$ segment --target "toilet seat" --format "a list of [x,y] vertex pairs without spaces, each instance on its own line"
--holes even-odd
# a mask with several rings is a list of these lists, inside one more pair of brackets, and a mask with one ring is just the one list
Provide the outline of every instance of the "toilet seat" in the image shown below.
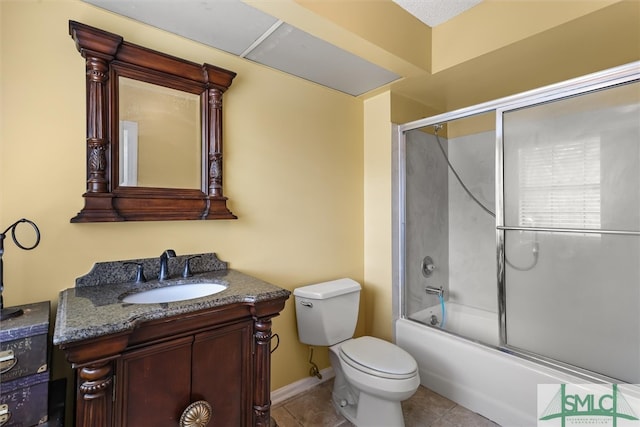
[[347,341],[342,344],[340,348],[339,355],[341,360],[353,368],[367,374],[382,378],[399,380],[412,378],[417,375],[417,364],[414,358],[404,350],[397,346],[389,342],[373,337],[366,336]]

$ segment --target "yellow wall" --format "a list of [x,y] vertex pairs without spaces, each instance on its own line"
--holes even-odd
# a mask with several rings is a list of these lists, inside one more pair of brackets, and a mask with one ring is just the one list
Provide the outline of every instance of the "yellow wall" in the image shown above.
[[[363,281],[363,108],[360,100],[161,31],[77,1],[0,1],[1,41],[0,212],[0,226],[4,227],[23,216],[35,221],[43,232],[40,246],[29,252],[18,249],[9,238],[5,243],[4,270],[5,306],[46,300],[57,301],[58,291],[74,286],[74,279],[88,272],[94,262],[157,256],[166,248],[174,248],[178,254],[214,251],[233,268],[289,289],[309,283],[346,276]],[[67,32],[70,19],[118,33],[129,41],[200,63],[212,63],[239,73],[224,98],[225,194],[230,198],[229,207],[240,219],[233,221],[197,221],[70,224],[69,220],[81,209],[85,182],[85,65]],[[281,346],[273,355],[273,390],[308,376],[307,347],[298,343],[292,299],[280,317],[274,320],[274,331],[280,335]],[[55,354],[54,378],[66,374],[61,354]],[[326,355],[317,356],[321,369],[329,365]]]
[[615,1],[584,0],[564,1],[512,0],[485,0],[480,4],[449,21],[435,27],[432,32],[432,70],[422,75],[397,81],[390,85],[392,92],[416,100],[441,111],[450,111],[503,97],[640,60],[640,4],[639,0]]
[[365,181],[364,200],[365,233],[364,238],[364,257],[365,278],[368,288],[365,301],[366,331],[375,331],[377,336],[390,340],[392,335],[391,306],[392,273],[391,232],[391,171],[391,98],[390,92],[386,92],[365,101],[364,166]]
[[484,0],[484,1],[455,18],[436,27],[433,31],[433,47],[434,55],[432,72],[435,73],[504,47],[556,27],[620,1],[620,0],[557,1],[537,0]]

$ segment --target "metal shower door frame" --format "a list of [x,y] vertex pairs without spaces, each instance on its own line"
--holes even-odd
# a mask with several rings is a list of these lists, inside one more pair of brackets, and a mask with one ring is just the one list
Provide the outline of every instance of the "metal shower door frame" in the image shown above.
[[394,243],[398,259],[398,270],[397,274],[399,297],[393,311],[401,318],[407,318],[405,299],[405,291],[407,284],[405,261],[406,255],[406,132],[455,120],[495,111],[496,124],[495,163],[496,207],[496,250],[498,295],[499,349],[507,349],[525,358],[552,365],[584,376],[602,379],[601,376],[539,355],[518,349],[510,348],[507,341],[505,262],[505,231],[575,232],[582,233],[615,234],[640,236],[640,232],[619,230],[596,230],[506,226],[504,218],[504,140],[503,115],[508,112],[545,103],[588,93],[598,90],[640,80],[640,61],[631,63],[519,94],[395,126],[393,138],[397,141],[397,151],[395,157],[398,181],[397,185],[398,195],[397,199],[398,219],[397,227],[394,231],[399,237]]

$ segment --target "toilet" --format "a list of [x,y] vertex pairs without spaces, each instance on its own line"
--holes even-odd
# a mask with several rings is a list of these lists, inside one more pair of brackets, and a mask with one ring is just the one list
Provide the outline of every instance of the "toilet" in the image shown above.
[[357,320],[361,287],[359,283],[351,279],[345,278],[306,286],[294,289],[299,341],[312,346],[329,346],[330,362],[335,374],[332,398],[334,405],[339,412],[352,423],[359,427],[404,427],[401,402],[412,396],[416,391],[420,383],[417,363],[411,355],[399,347],[389,342],[373,337],[367,336],[353,338]]

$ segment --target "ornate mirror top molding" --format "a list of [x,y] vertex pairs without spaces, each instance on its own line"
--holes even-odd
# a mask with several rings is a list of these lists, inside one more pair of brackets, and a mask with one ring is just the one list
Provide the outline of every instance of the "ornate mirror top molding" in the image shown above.
[[[121,36],[69,20],[69,33],[86,63],[87,130],[86,147],[87,183],[83,209],[70,222],[90,222],[212,219],[236,219],[226,206],[227,198],[223,195],[222,138],[222,96],[232,83],[235,73],[209,64],[198,64],[127,42]],[[188,158],[200,159],[199,164],[201,178],[199,188],[164,188],[143,186],[144,174],[151,173],[161,176],[180,170],[179,162],[164,154],[164,165],[160,160],[165,150],[159,141],[147,135],[165,135],[176,151],[199,150],[199,153],[189,153]],[[121,93],[131,80],[142,82],[133,89],[150,87],[149,96],[140,96],[143,106],[119,103],[121,99],[135,98]],[[139,112],[146,104],[153,104],[154,121],[134,123],[119,109]],[[174,97],[174,101],[162,112],[167,118],[159,117],[154,96]],[[186,110],[191,111],[187,121],[177,114],[176,104],[192,103]],[[197,124],[185,136],[177,131],[185,121]],[[200,135],[200,141],[186,141],[195,135]],[[172,89],[169,93],[162,94],[164,88]],[[178,120],[181,125],[175,126],[171,120]],[[166,128],[159,126],[167,121]],[[157,179],[151,182],[165,182]]]

